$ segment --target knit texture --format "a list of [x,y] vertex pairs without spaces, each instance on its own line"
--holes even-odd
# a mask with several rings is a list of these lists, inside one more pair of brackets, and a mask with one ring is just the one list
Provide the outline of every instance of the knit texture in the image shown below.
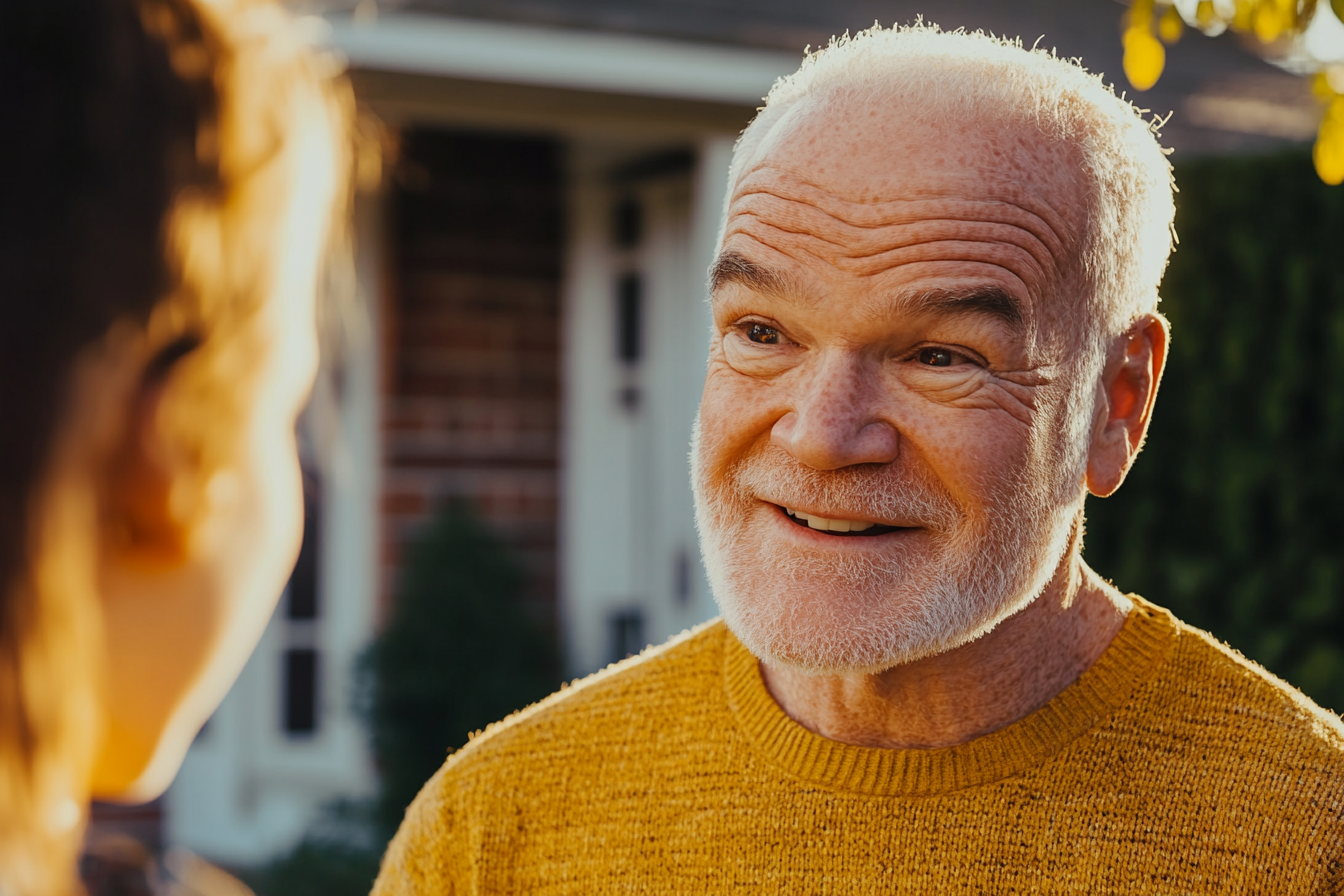
[[811,733],[788,718],[766,692],[756,661],[718,620],[574,685],[488,729],[449,759],[412,805],[385,858],[374,896],[655,893],[906,894],[951,893],[1344,894],[1344,729],[1338,719],[1256,665],[1152,605],[1135,598],[1135,608],[1102,658],[1048,704],[1017,723],[957,747],[886,751],[843,744]]

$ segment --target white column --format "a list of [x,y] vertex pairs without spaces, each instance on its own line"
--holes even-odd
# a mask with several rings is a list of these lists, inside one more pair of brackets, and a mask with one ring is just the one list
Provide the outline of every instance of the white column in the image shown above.
[[[611,614],[635,607],[643,613],[645,639],[654,644],[714,614],[695,539],[688,459],[690,435],[703,384],[710,322],[705,275],[716,248],[723,190],[733,140],[728,135],[703,139],[694,176],[672,174],[641,183],[613,185],[607,178],[614,154],[610,147],[580,143],[572,148],[569,232],[563,300],[563,367],[564,375],[561,512],[561,619],[570,674],[584,674],[611,661]],[[628,271],[638,271],[643,285],[643,353],[637,365],[622,365],[615,352],[615,299],[617,278]],[[643,235],[637,247],[621,251],[612,245],[613,204],[623,195],[637,197],[643,212]],[[621,389],[638,389],[638,405],[623,405]]]
[[566,667],[569,675],[587,674],[607,662],[606,617],[610,609],[629,597],[634,588],[633,556],[636,525],[628,495],[635,431],[623,417],[617,394],[620,385],[614,369],[613,266],[610,249],[610,209],[602,174],[608,158],[600,149],[578,141],[570,146],[565,276],[562,291],[562,409],[559,552],[560,618]]

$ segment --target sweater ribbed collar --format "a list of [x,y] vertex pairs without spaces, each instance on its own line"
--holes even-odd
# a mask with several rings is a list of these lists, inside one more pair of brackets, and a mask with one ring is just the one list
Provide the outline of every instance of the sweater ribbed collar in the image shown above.
[[1167,611],[1131,595],[1134,607],[1107,650],[1078,679],[1041,708],[1013,724],[959,745],[942,748],[892,750],[849,745],[812,733],[788,717],[769,694],[762,679],[758,660],[729,632],[725,633],[724,675],[728,702],[739,726],[762,754],[794,776],[827,788],[876,795],[931,795],[985,784],[1019,774],[1048,760],[1082,735],[1100,725],[1130,700],[1137,688],[1149,679],[1168,655],[1177,633],[1175,621]]

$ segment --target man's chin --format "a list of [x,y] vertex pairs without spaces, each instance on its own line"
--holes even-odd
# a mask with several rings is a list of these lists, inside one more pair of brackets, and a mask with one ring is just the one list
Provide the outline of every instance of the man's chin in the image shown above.
[[890,601],[876,600],[861,610],[852,592],[843,599],[832,599],[813,590],[813,606],[795,601],[784,606],[774,598],[720,601],[726,625],[753,655],[770,665],[815,675],[851,675],[875,673],[951,650],[977,636],[979,625],[966,626],[965,614],[929,613],[925,607],[892,605]]

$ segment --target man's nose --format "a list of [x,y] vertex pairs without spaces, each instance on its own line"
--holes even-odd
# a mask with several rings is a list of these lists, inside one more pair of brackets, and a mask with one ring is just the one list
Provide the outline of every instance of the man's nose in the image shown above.
[[877,373],[863,370],[861,364],[832,364],[818,375],[793,404],[793,409],[781,417],[772,428],[772,443],[790,453],[795,459],[816,469],[831,470],[862,463],[892,463],[899,453],[899,435],[893,425],[880,417],[877,411],[883,390],[873,379]]

